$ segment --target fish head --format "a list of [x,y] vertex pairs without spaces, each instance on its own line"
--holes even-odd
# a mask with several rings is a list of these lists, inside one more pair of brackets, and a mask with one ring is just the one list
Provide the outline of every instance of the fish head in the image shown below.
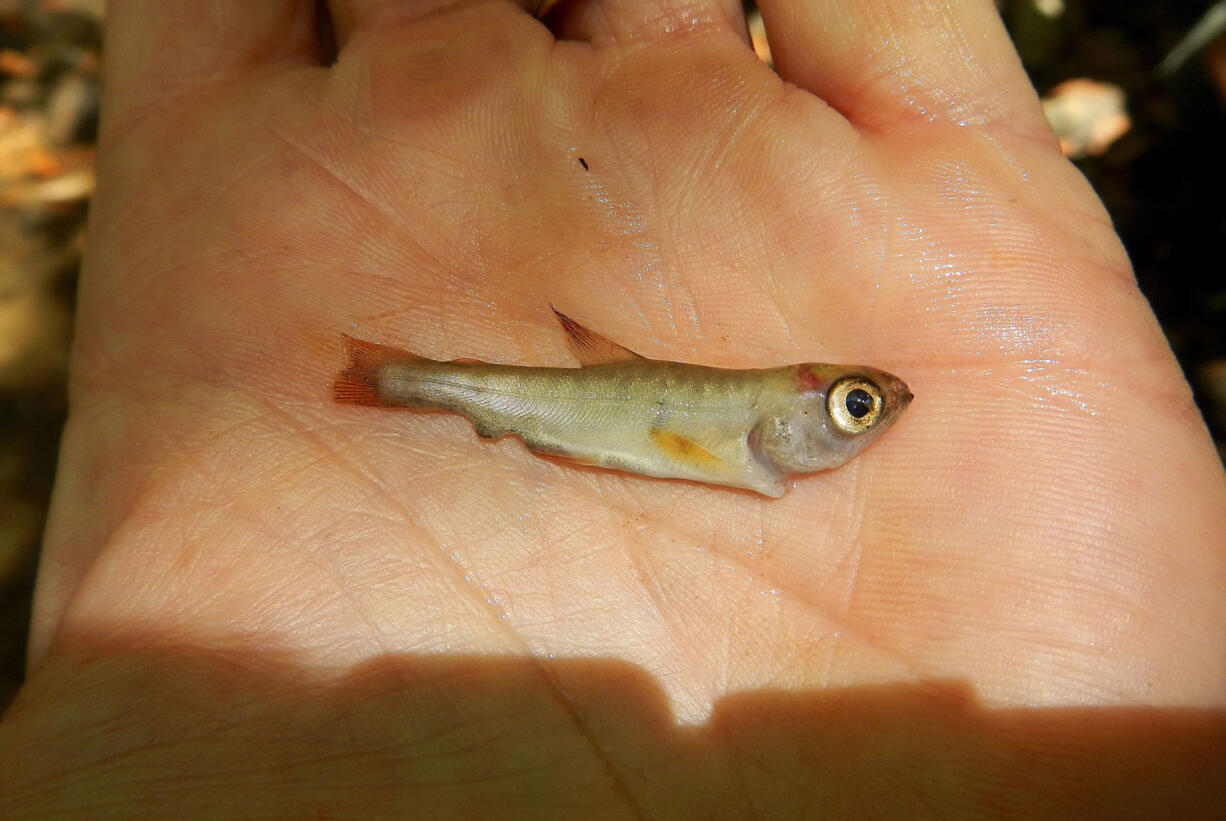
[[858,455],[891,426],[908,406],[913,396],[905,382],[892,374],[871,367],[806,363],[781,370],[783,380],[771,403],[764,403],[764,415],[754,432],[752,445],[760,457],[785,473],[810,473],[837,467]]

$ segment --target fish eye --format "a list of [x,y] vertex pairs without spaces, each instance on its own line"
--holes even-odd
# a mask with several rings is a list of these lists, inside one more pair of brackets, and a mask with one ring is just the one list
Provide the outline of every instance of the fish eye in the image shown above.
[[845,405],[848,412],[856,419],[860,419],[869,413],[872,407],[872,396],[866,391],[860,388],[856,388],[846,394]]
[[876,384],[864,377],[854,376],[840,379],[832,385],[827,394],[827,410],[836,428],[847,434],[859,434],[873,427],[882,415],[884,401],[882,393]]

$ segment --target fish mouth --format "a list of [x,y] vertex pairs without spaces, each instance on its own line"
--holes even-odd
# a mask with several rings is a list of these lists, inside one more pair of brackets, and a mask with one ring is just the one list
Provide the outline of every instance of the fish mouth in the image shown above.
[[886,417],[882,421],[888,423],[884,427],[899,418],[915,398],[914,394],[906,383],[901,379],[890,374],[883,374],[887,377],[881,386],[885,395]]
[[881,372],[880,377],[883,384],[884,392],[891,400],[890,404],[895,405],[900,411],[909,405],[915,397],[907,384],[901,379],[891,374]]

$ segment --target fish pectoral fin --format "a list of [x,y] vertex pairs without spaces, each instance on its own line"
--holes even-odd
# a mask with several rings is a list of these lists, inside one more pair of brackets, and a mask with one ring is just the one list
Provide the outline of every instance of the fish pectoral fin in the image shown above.
[[656,428],[652,428],[648,432],[649,438],[658,449],[676,462],[684,464],[712,467],[726,466],[724,460],[712,453],[692,439],[674,432]]
[[568,344],[572,352],[583,366],[596,365],[646,359],[642,355],[620,345],[574,321],[549,304],[551,309],[567,333]]

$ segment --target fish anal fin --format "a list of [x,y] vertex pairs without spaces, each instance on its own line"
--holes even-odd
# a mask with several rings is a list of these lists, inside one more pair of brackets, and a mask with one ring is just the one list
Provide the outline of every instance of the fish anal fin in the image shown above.
[[693,440],[678,433],[657,428],[653,428],[648,431],[649,438],[656,447],[676,462],[691,465],[700,465],[712,467],[725,465],[724,461]]
[[570,349],[583,366],[588,366],[645,359],[641,355],[612,341],[600,334],[585,327],[559,311],[551,304],[550,308],[556,316],[566,332]]

